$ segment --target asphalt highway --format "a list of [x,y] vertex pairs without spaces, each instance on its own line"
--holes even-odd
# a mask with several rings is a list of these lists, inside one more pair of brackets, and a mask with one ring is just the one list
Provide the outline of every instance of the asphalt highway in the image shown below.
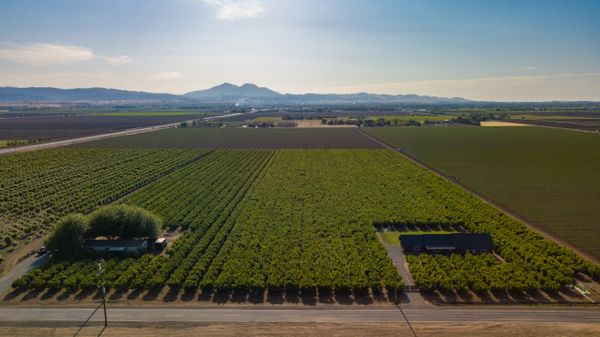
[[[403,322],[404,318],[398,309],[235,309],[185,309],[163,308],[119,308],[115,309],[108,307],[108,321],[113,322],[212,322],[233,323],[256,322]],[[585,309],[580,308],[542,309],[520,308],[475,308],[469,309],[439,308],[407,309],[403,310],[410,322],[487,322],[522,323],[600,323],[600,312],[597,308]],[[103,309],[98,310],[87,308],[6,308],[0,308],[0,324],[31,322],[39,323],[62,322],[83,322],[90,318],[89,322],[103,322]]]

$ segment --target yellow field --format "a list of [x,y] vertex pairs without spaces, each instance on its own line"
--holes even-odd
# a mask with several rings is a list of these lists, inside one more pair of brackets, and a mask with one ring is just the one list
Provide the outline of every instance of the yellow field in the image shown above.
[[529,125],[518,123],[499,121],[483,121],[479,124],[483,127],[513,127],[532,126],[530,125]]

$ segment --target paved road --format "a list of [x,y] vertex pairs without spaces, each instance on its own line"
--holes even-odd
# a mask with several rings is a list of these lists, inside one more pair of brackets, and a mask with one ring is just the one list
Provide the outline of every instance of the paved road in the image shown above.
[[43,265],[48,259],[47,255],[39,257],[37,255],[33,255],[24,259],[17,264],[8,272],[0,279],[0,295],[6,291],[11,289],[11,285],[13,281],[22,276],[27,272],[33,268],[37,266]]
[[[404,318],[399,310],[395,309],[285,309],[278,310],[268,309],[136,309],[114,309],[108,308],[108,319],[112,322],[225,322],[229,323],[252,322],[403,322]],[[430,309],[403,309],[410,322],[508,322],[521,323],[525,322],[548,323],[568,322],[575,323],[595,323],[600,324],[600,310],[568,309],[461,309],[434,308]],[[0,308],[0,324],[20,323],[27,322],[35,323],[44,322],[85,322],[89,317],[91,322],[98,322],[103,321],[103,314],[101,309],[94,313],[94,309],[20,308]]]
[[[172,123],[140,128],[129,129],[121,131],[90,136],[83,137],[51,142],[31,145],[4,148],[0,149],[0,155],[4,154],[26,152],[50,148],[60,147],[103,139],[136,134],[154,131],[162,129],[177,127],[181,122],[175,122],[177,123]],[[235,114],[230,114],[207,117],[203,118],[206,120],[212,120],[221,118],[225,118],[233,116],[242,115],[242,113],[233,113]],[[191,123],[191,120],[186,122]]]
[[[380,240],[381,244],[385,246],[387,251],[388,257],[392,260],[405,284],[412,287],[416,287],[416,285],[409,270],[408,264],[401,247],[399,246],[385,243],[381,236],[378,235],[378,239]],[[402,306],[417,306],[432,305],[426,301],[418,291],[407,291],[398,294]]]
[[31,145],[12,147],[0,149],[0,155],[4,154],[13,153],[28,152],[38,150],[65,146],[80,143],[88,142],[102,139],[148,132],[168,128],[172,128],[177,126],[181,123],[173,123],[154,126],[150,127],[136,128],[110,133],[96,135],[83,137],[51,142]]

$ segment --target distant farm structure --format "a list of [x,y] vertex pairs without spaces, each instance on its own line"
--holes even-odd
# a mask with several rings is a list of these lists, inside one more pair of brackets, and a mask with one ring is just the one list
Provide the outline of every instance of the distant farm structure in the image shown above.
[[464,254],[468,253],[475,254],[493,252],[494,245],[490,235],[487,233],[450,233],[446,234],[415,234],[401,235],[399,239],[405,253],[414,254],[426,253],[443,254],[455,253]]

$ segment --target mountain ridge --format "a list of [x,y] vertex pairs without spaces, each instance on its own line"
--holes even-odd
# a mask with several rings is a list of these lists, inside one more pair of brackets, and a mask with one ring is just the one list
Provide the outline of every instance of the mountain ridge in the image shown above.
[[65,89],[50,87],[29,87],[25,88],[11,87],[0,87],[0,102],[94,102],[117,101],[162,102],[172,102],[183,101],[207,103],[246,104],[321,104],[400,103],[429,104],[453,104],[473,102],[457,96],[452,98],[411,94],[400,95],[374,94],[364,92],[349,94],[320,94],[316,93],[294,94],[283,94],[266,87],[261,87],[251,83],[245,83],[240,86],[226,82],[207,89],[193,91],[180,95],[165,93],[153,93],[141,91],[133,91],[98,87]]

